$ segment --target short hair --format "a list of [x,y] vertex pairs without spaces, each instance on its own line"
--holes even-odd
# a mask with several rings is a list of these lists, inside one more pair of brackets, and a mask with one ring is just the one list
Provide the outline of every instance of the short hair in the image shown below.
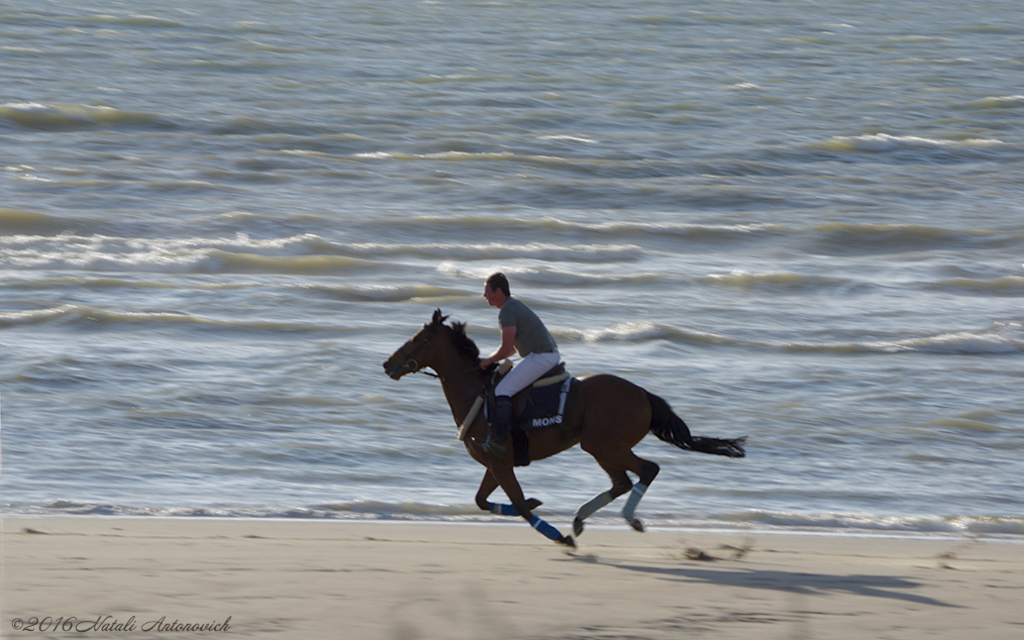
[[502,272],[496,272],[487,279],[486,284],[488,286],[493,290],[501,290],[506,297],[511,295],[507,277]]

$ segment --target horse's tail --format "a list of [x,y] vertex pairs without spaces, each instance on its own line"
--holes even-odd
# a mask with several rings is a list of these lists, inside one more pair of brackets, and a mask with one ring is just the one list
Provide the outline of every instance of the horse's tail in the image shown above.
[[727,439],[708,437],[692,436],[685,422],[675,414],[667,402],[662,398],[647,391],[648,398],[652,411],[650,430],[657,438],[683,449],[687,450],[736,458],[741,458],[745,456],[744,444],[746,437]]

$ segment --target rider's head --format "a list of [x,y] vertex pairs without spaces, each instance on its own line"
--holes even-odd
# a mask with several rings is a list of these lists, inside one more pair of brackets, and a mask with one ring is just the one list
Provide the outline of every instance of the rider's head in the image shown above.
[[493,290],[500,290],[507,297],[511,295],[507,277],[502,272],[496,272],[487,279],[486,284],[488,286]]
[[508,281],[505,275],[501,271],[493,274],[486,280],[484,292],[484,296],[490,305],[501,308],[507,298],[510,297],[510,291]]

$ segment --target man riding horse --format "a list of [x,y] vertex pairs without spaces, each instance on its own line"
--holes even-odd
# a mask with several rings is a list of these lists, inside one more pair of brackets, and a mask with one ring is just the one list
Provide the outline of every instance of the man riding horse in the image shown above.
[[[588,518],[623,494],[630,494],[620,515],[635,529],[643,532],[643,524],[635,515],[637,505],[660,470],[658,463],[637,456],[632,450],[648,433],[681,449],[735,458],[744,458],[744,439],[692,436],[686,424],[662,398],[629,381],[611,374],[594,374],[578,379],[577,400],[567,404],[564,421],[525,430],[522,451],[527,461],[542,460],[578,444],[607,472],[613,485],[578,508],[573,519],[573,535],[565,535],[532,511],[542,504],[534,498],[527,499],[514,473],[515,455],[497,455],[484,447],[485,437],[492,447],[503,449],[510,430],[507,416],[511,409],[505,407],[503,433],[493,433],[478,410],[491,375],[485,370],[496,360],[517,350],[526,356],[513,372],[523,369],[508,387],[497,387],[506,398],[544,374],[557,359],[555,343],[539,321],[532,326],[524,313],[506,317],[504,309],[518,306],[510,295],[505,277],[495,273],[484,291],[492,305],[501,307],[502,347],[481,361],[479,349],[466,334],[465,323],[445,324],[447,317],[438,308],[430,321],[383,363],[385,373],[395,380],[430,368],[439,379],[468,454],[487,468],[474,501],[483,510],[496,515],[521,517],[548,539],[573,548]],[[499,486],[512,503],[508,504],[490,502],[489,497]],[[543,364],[524,368],[524,364],[543,358],[551,358]],[[638,480],[635,485],[626,472],[634,474]]]
[[491,419],[490,432],[483,447],[499,457],[505,454],[512,417],[512,397],[535,382],[544,374],[559,364],[560,359],[556,342],[538,316],[524,303],[511,295],[507,276],[499,272],[491,275],[485,282],[484,295],[490,305],[499,308],[499,326],[501,330],[501,344],[491,355],[480,360],[480,367],[486,371],[497,362],[518,352],[522,359],[495,387],[495,411]]

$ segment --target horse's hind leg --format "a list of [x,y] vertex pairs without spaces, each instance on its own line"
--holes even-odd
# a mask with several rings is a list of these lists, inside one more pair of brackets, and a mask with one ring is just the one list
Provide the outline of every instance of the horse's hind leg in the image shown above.
[[[622,515],[636,531],[643,531],[643,524],[635,515],[636,508],[647,489],[660,471],[660,467],[654,462],[642,459],[636,456],[631,450],[627,449],[609,453],[590,451],[602,466],[612,477],[614,484],[616,477],[613,472],[621,473],[625,477],[625,471],[631,471],[639,477],[638,482],[631,486],[630,494],[622,511]],[[602,496],[599,496],[587,504],[595,503]],[[593,508],[592,513],[604,505],[600,505]]]
[[577,537],[584,531],[584,521],[597,511],[610,503],[618,497],[627,492],[633,487],[633,483],[628,477],[625,471],[620,469],[612,469],[602,464],[612,481],[612,488],[596,496],[578,509],[575,515],[573,525],[574,533]]
[[636,531],[644,532],[643,523],[634,515],[636,507],[651,483],[660,471],[659,466],[653,462],[636,458],[642,462],[641,470],[638,472],[639,480],[633,487],[629,497],[622,511],[622,515]]

